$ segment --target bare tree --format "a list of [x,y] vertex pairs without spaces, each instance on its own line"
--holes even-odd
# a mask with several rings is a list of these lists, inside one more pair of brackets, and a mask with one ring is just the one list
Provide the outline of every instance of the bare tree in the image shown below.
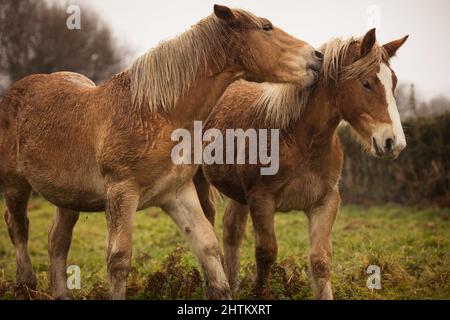
[[399,83],[399,84],[396,90],[396,99],[399,112],[403,118],[407,117],[409,114],[408,103],[407,84],[403,83]]
[[0,91],[10,82],[16,81],[27,75],[37,73],[49,73],[57,71],[72,71],[82,73],[96,82],[102,81],[123,68],[122,61],[128,52],[115,43],[111,29],[90,8],[82,7],[81,12],[81,30],[68,30],[66,22],[69,16],[66,12],[67,6],[42,0],[1,0],[0,5]]
[[416,85],[412,84],[410,86],[410,93],[408,101],[409,108],[414,115],[418,114],[417,113],[417,102],[415,90],[415,86]]

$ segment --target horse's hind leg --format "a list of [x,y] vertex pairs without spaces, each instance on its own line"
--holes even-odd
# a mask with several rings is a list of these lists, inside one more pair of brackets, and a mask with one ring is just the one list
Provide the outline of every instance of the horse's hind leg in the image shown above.
[[67,287],[67,258],[72,239],[72,232],[79,216],[78,212],[60,208],[57,208],[54,222],[52,227],[50,230],[48,238],[49,244],[49,250],[48,248],[51,264],[51,281],[52,295],[54,299],[70,299],[71,296]]
[[334,191],[325,197],[321,205],[313,209],[307,213],[309,220],[310,250],[310,264],[314,294],[316,299],[325,300],[329,300],[333,299],[333,295],[330,278],[331,274],[331,252],[332,248],[331,237],[332,228],[340,205],[340,197],[338,191]]
[[27,206],[31,191],[31,188],[25,180],[13,186],[5,186],[5,191],[4,193],[6,205],[6,210],[4,216],[10,238],[15,248],[16,254],[16,282],[19,284],[23,284],[32,289],[36,288],[37,282],[28,251],[28,233],[29,221],[27,215]]
[[212,190],[210,185],[204,176],[203,172],[201,166],[197,172],[193,179],[195,187],[204,213],[207,218],[214,227],[215,221],[215,213],[216,215],[214,202],[212,199]]
[[224,271],[217,239],[212,226],[203,213],[193,183],[189,182],[184,186],[178,189],[175,195],[167,200],[163,208],[175,222],[181,231],[187,238],[194,253],[203,269],[206,285],[206,296],[210,299],[230,299],[230,289]]
[[230,200],[225,210],[223,225],[223,239],[225,263],[225,271],[233,294],[237,295],[239,288],[240,251],[240,246],[245,235],[246,223],[248,218],[249,210],[248,206],[239,204],[233,200]]

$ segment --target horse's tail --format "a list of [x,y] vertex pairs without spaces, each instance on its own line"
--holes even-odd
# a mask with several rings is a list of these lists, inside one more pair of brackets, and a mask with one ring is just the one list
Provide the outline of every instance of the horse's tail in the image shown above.
[[224,200],[224,197],[222,193],[216,188],[214,186],[210,185],[209,190],[209,199],[215,208],[218,204]]
[[223,198],[219,191],[211,185],[209,183],[206,179],[203,172],[202,168],[200,167],[197,172],[193,179],[200,202],[204,213],[207,218],[211,223],[214,227],[215,219],[216,207],[219,201],[221,201]]
[[[10,106],[10,101],[6,96],[7,90],[0,96],[0,170],[2,170],[2,165],[7,163],[6,156],[7,158],[7,152],[4,151],[7,150],[11,147],[7,145],[11,143],[11,139],[7,137],[9,137],[8,131],[11,124],[11,118],[9,110]],[[2,182],[2,179],[0,179],[0,198],[2,198],[5,188]]]
[[18,152],[17,149],[17,118],[23,104],[24,98],[27,88],[27,84],[23,79],[14,83],[0,95],[0,170],[8,167],[7,163],[14,160]]
[[[3,141],[2,137],[5,133],[6,130],[9,129],[11,120],[11,112],[10,110],[13,106],[13,102],[7,95],[8,91],[4,91],[2,95],[0,95],[0,141],[1,143]],[[3,155],[0,154],[0,160]]]

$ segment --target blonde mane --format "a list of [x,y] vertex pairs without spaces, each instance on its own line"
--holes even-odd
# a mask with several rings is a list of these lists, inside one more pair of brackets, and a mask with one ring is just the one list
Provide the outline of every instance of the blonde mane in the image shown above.
[[[266,126],[282,129],[286,128],[293,122],[300,119],[309,101],[309,95],[313,88],[307,89],[288,84],[273,84],[265,83],[263,92],[254,105],[258,115],[264,118]],[[345,65],[345,61],[349,47],[353,44],[363,39],[352,38],[345,40],[338,38],[333,38],[319,49],[324,55],[322,71],[320,77],[325,84],[342,82],[360,77],[363,77],[376,67],[382,63],[383,59],[388,60],[388,56],[383,47],[375,45],[368,55],[354,62],[349,65]]]
[[[138,58],[132,65],[128,71],[130,79],[132,103],[134,107],[148,106],[152,112],[160,112],[169,113],[176,105],[181,96],[187,92],[195,80],[209,72],[223,69],[227,61],[230,43],[235,30],[218,19],[215,15],[211,15],[193,26],[190,30],[171,40],[162,42],[159,46]],[[243,18],[252,23],[257,23],[257,18],[250,13],[242,10],[233,10],[234,14],[239,18]]]
[[306,107],[311,89],[302,89],[297,86],[290,84],[283,84],[263,83],[264,88],[261,95],[254,105],[257,111],[257,115],[264,118],[265,125],[271,128],[286,129],[289,125],[289,124],[299,119]]

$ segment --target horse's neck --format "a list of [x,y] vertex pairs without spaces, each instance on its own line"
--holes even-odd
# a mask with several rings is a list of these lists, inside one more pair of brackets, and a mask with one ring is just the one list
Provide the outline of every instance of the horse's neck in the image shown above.
[[[221,37],[220,42],[229,41],[228,46],[216,48],[209,48],[212,50],[207,58],[207,66],[204,71],[197,75],[196,79],[192,83],[186,84],[189,89],[180,96],[176,104],[169,114],[169,117],[172,123],[177,126],[187,128],[191,127],[194,121],[205,121],[212,109],[228,87],[239,75],[241,71],[232,61],[230,57],[234,57],[233,47],[234,49],[233,40],[227,37]],[[222,61],[214,61],[221,58],[212,58],[221,56],[226,58]],[[220,50],[220,52],[214,52],[214,50]]]
[[337,102],[332,90],[328,90],[323,83],[318,83],[311,93],[305,110],[303,116],[294,124],[293,129],[294,137],[295,141],[301,145],[308,145],[315,144],[319,147],[324,144],[329,144],[332,139],[338,126],[342,119],[339,111],[337,107]]
[[199,77],[190,87],[190,88],[179,101],[170,116],[171,120],[178,125],[183,126],[189,126],[194,121],[205,121],[212,109],[228,87],[235,79],[239,77],[240,71],[235,68],[227,68],[213,75],[207,75]]

